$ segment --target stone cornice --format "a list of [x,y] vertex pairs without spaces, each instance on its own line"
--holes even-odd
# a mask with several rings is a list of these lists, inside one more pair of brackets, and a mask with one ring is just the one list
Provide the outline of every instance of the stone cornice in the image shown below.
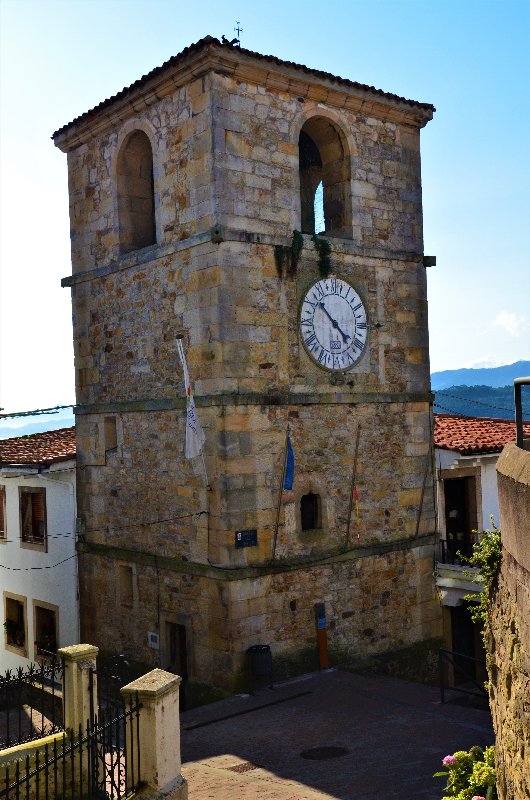
[[[63,288],[110,275],[164,258],[199,245],[211,245],[215,241],[216,246],[225,242],[240,242],[244,244],[256,244],[274,247],[278,245],[290,246],[292,237],[281,237],[264,234],[258,234],[235,228],[226,228],[216,225],[212,229],[179,241],[163,245],[153,245],[138,251],[121,256],[119,259],[98,267],[62,278],[60,283]],[[376,263],[384,259],[386,266],[390,260],[422,263],[423,253],[419,252],[362,247],[349,238],[328,237],[334,252],[356,256],[363,259],[373,259]],[[304,235],[305,242],[304,247],[310,250],[315,250],[310,235]]]
[[[226,406],[279,406],[326,405],[349,405],[403,403],[432,403],[433,395],[429,392],[370,392],[353,390],[349,392],[340,391],[336,393],[328,392],[299,393],[287,391],[281,394],[245,393],[225,393],[202,395],[193,394],[196,407],[202,408]],[[186,399],[182,397],[115,401],[76,405],[74,410],[76,416],[99,414],[152,412],[180,410],[186,408]],[[355,371],[351,375],[355,379]]]
[[238,81],[254,83],[276,92],[285,92],[305,101],[324,103],[335,108],[361,113],[385,121],[421,128],[433,117],[433,107],[416,103],[341,79],[316,71],[262,57],[240,49],[209,45],[188,54],[186,58],[175,60],[130,87],[57,131],[52,137],[56,146],[64,152],[69,152],[148,108],[192,81],[209,73],[216,73],[228,76]]
[[106,544],[85,541],[77,543],[77,549],[79,553],[96,555],[107,558],[134,563],[179,573],[201,576],[216,580],[233,581],[249,579],[281,573],[312,569],[328,565],[344,563],[374,556],[426,547],[433,548],[435,544],[435,534],[428,534],[421,537],[382,542],[358,547],[345,551],[337,551],[307,558],[292,559],[240,567],[185,561],[172,557],[163,556],[148,552],[122,548]]

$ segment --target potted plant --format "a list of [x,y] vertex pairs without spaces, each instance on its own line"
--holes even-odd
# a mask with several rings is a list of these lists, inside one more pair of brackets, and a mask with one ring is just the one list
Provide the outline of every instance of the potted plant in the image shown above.
[[12,646],[23,647],[24,645],[24,633],[23,626],[14,620],[8,618],[4,623],[4,627],[7,637],[7,644]]

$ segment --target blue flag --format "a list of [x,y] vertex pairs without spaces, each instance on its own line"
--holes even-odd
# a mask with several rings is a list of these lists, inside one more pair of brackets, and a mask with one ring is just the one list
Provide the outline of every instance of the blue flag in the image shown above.
[[289,435],[287,441],[287,454],[283,488],[286,490],[292,490],[293,486],[294,478],[294,465],[295,467],[294,453]]

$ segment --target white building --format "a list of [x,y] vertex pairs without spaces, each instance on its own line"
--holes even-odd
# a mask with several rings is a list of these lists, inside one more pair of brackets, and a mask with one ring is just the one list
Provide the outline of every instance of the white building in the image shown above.
[[[443,414],[435,414],[434,438],[437,480],[438,529],[440,533],[440,550],[436,567],[436,585],[443,608],[443,624],[445,644],[448,650],[461,654],[470,661],[462,662],[465,668],[460,676],[455,672],[454,683],[465,682],[467,672],[481,680],[486,675],[482,668],[473,665],[472,659],[484,659],[482,639],[478,626],[473,623],[469,611],[466,595],[474,593],[480,588],[471,580],[469,567],[461,557],[471,555],[473,543],[478,541],[482,531],[491,527],[491,517],[495,525],[499,526],[499,508],[496,466],[503,447],[516,438],[515,423],[511,420]],[[523,426],[526,435],[530,435],[530,423]]]
[[74,427],[0,441],[0,592],[3,627],[0,640],[0,673],[50,656],[59,647],[79,642],[78,627],[77,560],[75,546],[76,497],[75,492],[75,431]]

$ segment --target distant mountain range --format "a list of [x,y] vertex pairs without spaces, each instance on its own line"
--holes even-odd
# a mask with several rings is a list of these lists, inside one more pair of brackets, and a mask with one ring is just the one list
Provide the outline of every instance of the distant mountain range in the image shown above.
[[75,420],[71,411],[64,411],[53,414],[46,414],[14,418],[7,418],[0,420],[0,439],[19,437],[74,426]]
[[[434,412],[449,413],[471,416],[514,419],[514,397],[513,382],[516,377],[530,376],[530,361],[519,361],[513,364],[490,368],[449,370],[431,374],[431,386],[435,395]],[[530,419],[530,390],[522,390],[523,419]]]
[[[460,385],[441,390],[435,391],[434,411],[440,413],[448,413],[479,417],[488,417],[513,420],[515,412],[514,407],[514,397],[513,386],[497,387],[485,386],[466,386]],[[522,401],[523,419],[530,420],[530,389],[526,393],[523,388],[521,395]]]
[[478,386],[501,387],[512,386],[515,378],[526,376],[530,376],[530,361],[519,361],[510,365],[488,368],[466,368],[436,372],[431,374],[431,385],[433,392],[455,386]]
[[[513,364],[490,368],[466,368],[436,372],[431,375],[432,390],[435,394],[434,411],[484,417],[494,417],[510,419],[514,418],[513,381],[516,377],[530,376],[530,361],[518,361]],[[72,411],[62,410],[52,415],[29,416],[25,418],[8,418],[0,421],[0,439],[12,438],[72,426],[76,423]],[[522,391],[523,418],[530,419],[530,390]]]

